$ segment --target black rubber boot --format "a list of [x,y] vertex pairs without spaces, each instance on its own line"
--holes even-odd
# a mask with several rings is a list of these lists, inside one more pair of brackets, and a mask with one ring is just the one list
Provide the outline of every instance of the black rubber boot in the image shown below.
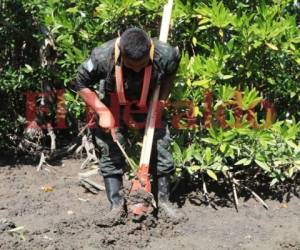
[[110,227],[119,224],[123,223],[124,218],[126,214],[125,212],[124,205],[124,199],[122,195],[121,196],[120,191],[122,187],[122,176],[120,175],[115,175],[113,176],[105,177],[104,180],[106,191],[107,197],[111,204],[110,212],[107,214],[97,222],[97,226]]
[[166,216],[167,217],[172,220],[173,223],[178,223],[181,221],[185,220],[186,216],[177,208],[169,201],[170,193],[170,176],[166,175],[160,175],[162,176],[158,176],[158,204],[159,212]]

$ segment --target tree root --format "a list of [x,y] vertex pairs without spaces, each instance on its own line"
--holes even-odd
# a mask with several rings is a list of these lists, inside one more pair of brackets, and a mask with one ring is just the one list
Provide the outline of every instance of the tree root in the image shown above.
[[[234,179],[234,178],[230,172],[226,172],[228,173],[225,173],[225,177],[229,178],[233,186],[233,187],[238,186],[243,188],[250,192],[258,202],[262,204],[264,208],[268,210],[269,209],[268,205],[264,202],[262,198],[251,189],[243,184],[241,184],[238,180]],[[235,202],[236,210],[237,208],[238,203],[237,199],[236,188],[233,188]]]
[[264,202],[262,198],[251,189],[248,187],[238,182],[237,180],[233,179],[233,182],[238,186],[240,186],[244,188],[250,192],[256,199],[256,200],[264,206],[267,210],[269,209],[268,205]]
[[201,173],[202,185],[204,195],[206,203],[209,204],[210,204],[210,201],[209,196],[207,190],[206,184],[204,178],[203,173]]
[[214,203],[209,197],[209,193],[208,193],[206,184],[205,179],[203,173],[201,173],[202,187],[205,200],[206,204],[216,210],[218,210],[217,206]]
[[52,127],[48,127],[47,129],[48,131],[47,135],[49,135],[51,139],[51,144],[50,149],[51,153],[55,151],[56,149],[56,136],[54,132]]
[[45,165],[49,167],[53,167],[51,165],[46,162],[46,158],[43,152],[42,151],[39,163],[37,167],[37,171],[40,171],[41,170],[43,165]]
[[239,204],[237,192],[236,187],[236,182],[235,184],[234,179],[231,173],[229,171],[228,173],[228,177],[232,185],[233,195],[235,207],[237,212],[238,212],[238,208]]
[[82,157],[83,150],[85,150],[85,152],[87,155],[87,157],[81,165],[80,169],[84,169],[85,168],[90,164],[96,164],[98,163],[98,159],[96,155],[95,147],[93,143],[89,141],[87,135],[84,135],[82,138],[82,142],[80,146],[75,150],[76,155],[80,155]]

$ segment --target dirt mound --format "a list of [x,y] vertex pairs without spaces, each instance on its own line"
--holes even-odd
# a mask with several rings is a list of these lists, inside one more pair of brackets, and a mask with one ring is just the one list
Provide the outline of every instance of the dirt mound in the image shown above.
[[[156,204],[153,195],[150,193],[145,191],[145,190],[140,189],[130,192],[128,191],[126,197],[125,195],[126,199],[128,214],[128,218],[136,222],[140,222],[144,220],[152,220],[153,214],[156,207]],[[136,214],[137,210],[140,212],[140,214]]]

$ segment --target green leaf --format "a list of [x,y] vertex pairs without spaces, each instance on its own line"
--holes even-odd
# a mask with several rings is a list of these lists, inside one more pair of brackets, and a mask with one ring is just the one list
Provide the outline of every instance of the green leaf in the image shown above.
[[288,170],[288,176],[291,178],[293,176],[295,169],[294,167],[290,167]]
[[273,50],[276,50],[277,52],[278,48],[276,45],[270,43],[266,43],[267,46]]
[[26,69],[24,70],[26,73],[30,73],[34,71],[33,70],[31,66],[27,64],[25,64]]
[[233,165],[242,165],[246,166],[250,164],[252,161],[251,159],[244,158],[240,160]]
[[270,186],[274,186],[278,181],[278,179],[273,179],[270,184]]
[[233,78],[233,75],[223,75],[222,74],[221,79],[225,80]]
[[264,155],[260,152],[256,154],[255,157],[256,160],[264,162],[265,160],[266,162],[266,159]]
[[177,159],[178,162],[183,163],[183,155],[181,150],[179,146],[175,141],[173,144],[173,150],[174,158]]
[[276,83],[274,79],[270,77],[266,79],[268,80],[268,81],[271,85],[275,85]]
[[195,37],[193,37],[192,40],[193,45],[196,46],[197,44],[197,38]]
[[190,161],[192,159],[195,152],[195,147],[192,145],[190,146],[185,150],[183,156],[184,154],[184,162]]
[[[300,160],[296,160],[295,163],[295,165],[299,168],[300,168]],[[299,170],[300,170],[300,169],[299,169]]]
[[228,144],[221,144],[220,149],[221,152],[224,153],[228,147]]
[[208,169],[207,168],[207,173],[210,177],[216,181],[218,180],[217,176],[212,170]]
[[223,135],[224,138],[223,139],[224,142],[229,142],[233,140],[236,136],[236,133],[232,130],[228,130],[230,131],[226,131]]
[[73,14],[78,12],[78,6],[74,6],[76,7],[68,8],[66,11],[66,12],[73,13]]
[[291,40],[291,42],[296,43],[300,43],[300,36],[296,37]]
[[201,170],[201,166],[197,165],[192,165],[194,166],[190,166],[186,169],[188,170],[189,174],[193,175],[194,174],[200,170]]
[[207,164],[209,164],[211,161],[212,151],[211,153],[211,148],[206,148],[205,151],[205,159]]
[[286,140],[286,143],[291,147],[295,149],[298,149],[299,148],[298,145],[297,145],[293,142],[289,140]]
[[235,118],[232,111],[230,111],[229,114],[229,120],[226,120],[227,124],[231,127],[234,127],[236,120],[235,122]]
[[207,88],[209,87],[209,84],[211,80],[207,79],[205,79],[201,80],[192,82],[192,86]]
[[265,162],[260,161],[255,159],[256,164],[266,171],[267,172],[271,172],[271,170],[267,163]]
[[218,141],[214,139],[210,138],[202,138],[201,140],[210,144],[217,145],[218,145]]
[[251,134],[251,130],[247,128],[239,128],[235,130],[239,133],[237,134],[243,135],[247,135]]
[[199,162],[203,161],[202,160],[202,154],[201,156],[200,152],[196,151],[193,156],[194,158],[195,159]]

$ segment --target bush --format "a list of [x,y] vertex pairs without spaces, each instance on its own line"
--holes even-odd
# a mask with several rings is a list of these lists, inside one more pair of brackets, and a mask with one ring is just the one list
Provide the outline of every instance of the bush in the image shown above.
[[[215,180],[219,172],[230,170],[236,172],[249,169],[269,177],[272,184],[294,177],[299,169],[299,133],[300,97],[299,93],[300,57],[299,6],[293,1],[238,1],[234,0],[226,1],[207,0],[203,1],[175,0],[172,23],[169,40],[172,45],[178,45],[182,53],[182,58],[175,87],[172,92],[171,100],[191,100],[195,105],[191,115],[196,123],[194,129],[186,129],[174,137],[174,156],[180,171],[184,165],[190,173],[205,172]],[[115,1],[111,0],[95,1],[63,1],[53,0],[49,1],[37,0],[31,1],[20,0],[16,1],[4,1],[1,6],[1,22],[0,35],[1,39],[0,74],[0,95],[5,97],[1,102],[0,147],[6,148],[13,138],[22,132],[24,124],[24,98],[21,93],[29,90],[41,91],[41,85],[46,82],[57,88],[67,87],[66,99],[68,111],[76,118],[83,117],[84,106],[70,87],[75,78],[77,67],[90,53],[92,48],[115,36],[130,26],[137,26],[143,28],[153,37],[158,37],[163,4],[167,1],[157,0],[141,1],[131,0]],[[42,67],[40,50],[47,38],[55,43],[48,58],[54,64]],[[276,111],[277,121],[265,117],[265,110],[261,110],[263,101],[268,99]],[[263,128],[258,126],[265,122],[269,125]],[[185,126],[187,121],[182,119],[181,123]]]

